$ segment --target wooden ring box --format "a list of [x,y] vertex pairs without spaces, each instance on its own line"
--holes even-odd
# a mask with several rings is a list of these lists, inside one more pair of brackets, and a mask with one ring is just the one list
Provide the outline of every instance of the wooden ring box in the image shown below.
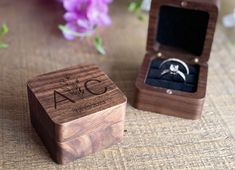
[[45,145],[53,159],[60,164],[64,164],[87,155],[108,147],[121,141],[123,136],[125,111],[127,100],[125,96],[113,82],[108,77],[107,75],[96,66],[92,64],[87,64],[61,70],[38,76],[28,82],[28,95],[31,121],[33,126]]
[[[197,119],[201,117],[206,91],[207,84],[208,62],[210,56],[212,44],[218,16],[219,4],[219,0],[189,0],[185,1],[177,0],[152,0],[149,22],[147,45],[147,51],[136,81],[136,88],[135,107],[141,110],[150,111],[190,119]],[[189,65],[190,71],[190,75],[187,75],[187,81],[183,82],[173,75],[169,75],[162,77],[160,75],[162,70],[159,67],[160,63],[168,58],[176,58],[180,59]],[[172,63],[169,63],[167,67]]]

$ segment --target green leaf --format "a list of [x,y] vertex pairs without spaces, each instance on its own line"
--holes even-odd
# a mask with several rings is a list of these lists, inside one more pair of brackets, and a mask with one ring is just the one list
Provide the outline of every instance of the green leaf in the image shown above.
[[2,36],[8,33],[9,31],[8,26],[6,24],[2,24],[1,28],[0,29],[0,36]]
[[91,34],[91,32],[82,33],[78,33],[71,30],[64,25],[59,25],[58,27],[61,31],[78,37],[84,37],[92,35]]
[[139,13],[138,18],[140,21],[144,21],[144,17],[141,13],[140,15]]
[[128,10],[131,12],[135,12],[137,8],[138,4],[135,2],[131,2],[128,7]]
[[142,0],[141,0],[137,2],[137,9],[140,10],[141,10],[142,2]]
[[0,43],[0,49],[7,48],[8,48],[8,44],[2,43]]
[[100,54],[105,55],[106,54],[105,50],[102,45],[102,41],[101,37],[97,36],[94,38],[94,45],[96,49]]
[[141,10],[142,2],[142,0],[139,0],[135,2],[131,2],[129,5],[128,10],[131,12],[135,13],[135,14],[140,21],[143,21],[144,20],[144,16]]
[[141,10],[142,1],[139,1],[135,2],[131,2],[128,7],[128,10],[131,12],[137,12]]

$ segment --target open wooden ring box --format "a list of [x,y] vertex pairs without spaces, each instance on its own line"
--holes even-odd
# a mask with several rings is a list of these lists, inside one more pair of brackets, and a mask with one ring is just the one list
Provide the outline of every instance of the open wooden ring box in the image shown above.
[[[147,45],[147,51],[136,81],[136,88],[135,107],[142,110],[156,112],[164,114],[176,116],[189,119],[197,119],[201,117],[206,91],[207,84],[208,62],[210,56],[216,24],[218,16],[219,4],[219,0],[189,0],[185,1],[179,0],[152,0],[149,22]],[[189,67],[190,74],[186,76],[186,82],[182,82],[179,77],[172,75],[161,77],[161,70],[159,67],[162,62],[170,58],[176,58],[185,62]],[[169,61],[167,68],[171,64]]]

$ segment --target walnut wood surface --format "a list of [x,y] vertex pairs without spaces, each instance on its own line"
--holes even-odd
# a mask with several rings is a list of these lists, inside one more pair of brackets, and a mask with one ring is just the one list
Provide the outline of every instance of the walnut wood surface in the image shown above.
[[[147,43],[147,53],[145,57],[141,68],[138,75],[136,82],[136,88],[135,107],[139,109],[147,111],[151,111],[174,116],[190,119],[197,119],[201,117],[202,110],[206,93],[207,81],[208,68],[207,61],[209,60],[216,24],[218,15],[219,5],[219,0],[190,0],[184,1],[188,4],[186,6],[182,6],[183,1],[179,0],[153,0],[152,2],[149,21],[149,25]],[[195,10],[205,11],[209,13],[209,20],[208,25],[203,51],[201,56],[197,56],[193,55],[181,50],[174,48],[162,45],[157,43],[155,38],[158,31],[158,26],[159,16],[158,16],[160,9],[159,8],[164,5]],[[175,90],[171,90],[172,94],[167,93],[167,89],[151,86],[144,83],[146,79],[151,61],[156,58],[159,51],[164,55],[160,56],[163,58],[178,58],[184,61],[189,64],[195,64],[195,58],[199,59],[198,63],[200,67],[199,80],[198,79],[197,91],[194,93],[189,93]]]
[[[183,7],[182,7],[181,3],[184,2],[181,0],[153,0],[151,6],[149,21],[148,35],[147,42],[147,51],[150,52],[155,52],[160,51],[164,53],[167,58],[167,54],[172,53],[179,58],[185,60],[189,60],[193,61],[195,58],[199,58],[200,63],[204,63],[208,61],[210,56],[212,43],[213,42],[215,29],[218,16],[219,4],[220,0],[187,0],[187,6]],[[160,12],[160,7],[164,5],[176,7],[195,10],[199,10],[208,12],[210,17],[209,18],[208,27],[205,40],[204,47],[203,51],[201,56],[196,56],[190,53],[176,49],[164,46],[156,42],[155,38],[158,31],[158,27],[159,15],[156,15]]]
[[28,82],[28,92],[31,120],[33,125],[54,159],[57,163],[66,163],[109,146],[114,143],[118,142],[122,139],[126,104],[126,98],[124,95],[112,81],[97,66],[90,64],[82,65],[46,74],[36,77]]

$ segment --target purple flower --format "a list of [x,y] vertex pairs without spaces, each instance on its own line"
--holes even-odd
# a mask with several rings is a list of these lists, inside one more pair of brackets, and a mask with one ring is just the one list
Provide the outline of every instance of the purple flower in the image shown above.
[[73,32],[77,33],[81,36],[85,36],[94,33],[96,28],[102,26],[109,26],[111,23],[111,19],[108,14],[108,5],[113,1],[111,0],[63,0],[62,2],[64,7],[66,11],[64,18],[66,21],[66,27],[71,31],[63,31],[63,33],[66,39],[71,40],[75,39],[77,35],[70,33]]

